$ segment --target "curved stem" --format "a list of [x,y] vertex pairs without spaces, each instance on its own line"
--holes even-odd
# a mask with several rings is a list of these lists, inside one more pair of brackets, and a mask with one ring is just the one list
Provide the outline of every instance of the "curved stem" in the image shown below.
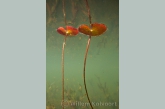
[[[91,102],[89,98],[86,86],[85,76],[86,62],[88,51],[90,44],[91,36],[89,36],[88,43],[87,44],[85,56],[84,61],[84,68],[83,72],[84,84],[87,97],[88,100],[92,109],[93,109],[92,103]],[[89,5],[87,0],[85,0],[87,9],[88,9],[88,14],[90,26],[90,28],[92,23],[91,18]]]
[[88,100],[92,109],[93,109],[93,107],[88,95],[86,84],[85,76],[86,66],[86,62],[88,51],[90,44],[91,36],[89,36],[88,43],[87,44],[85,56],[84,61],[84,65],[83,74],[84,84],[87,97]]

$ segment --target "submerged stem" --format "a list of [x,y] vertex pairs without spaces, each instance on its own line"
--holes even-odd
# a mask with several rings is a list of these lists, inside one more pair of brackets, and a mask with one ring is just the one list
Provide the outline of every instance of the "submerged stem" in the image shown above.
[[[65,35],[62,48],[62,109],[64,109],[64,52],[66,40],[67,36]],[[65,27],[67,25],[66,20],[65,8],[65,4],[64,0],[63,1],[63,11],[64,19]]]
[[64,109],[64,52],[66,40],[67,35],[66,37],[65,35],[62,48],[62,108]]
[[88,95],[88,91],[87,90],[85,76],[86,66],[86,62],[88,51],[90,44],[91,37],[90,35],[88,41],[85,54],[84,63],[83,76],[85,89],[87,97],[88,100],[92,109],[93,109],[93,107]]

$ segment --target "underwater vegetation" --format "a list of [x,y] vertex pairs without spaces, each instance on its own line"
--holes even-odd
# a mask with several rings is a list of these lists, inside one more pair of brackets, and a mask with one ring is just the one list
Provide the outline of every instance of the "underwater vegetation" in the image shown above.
[[[102,13],[98,7],[100,3],[106,5],[102,7],[102,11],[103,10],[109,9],[108,0],[102,2],[98,1],[90,0],[88,5],[88,0],[61,0],[47,0],[46,4],[47,14],[47,19],[46,23],[47,29],[46,35],[47,43],[47,64],[47,75],[52,75],[57,79],[49,79],[53,77],[51,76],[47,77],[46,102],[46,109],[58,109],[62,108],[75,109],[98,109],[102,108],[107,109],[119,109],[119,90],[118,77],[114,80],[102,79],[103,75],[101,74],[97,75],[97,70],[93,69],[92,65],[98,68],[95,68],[100,70],[106,67],[108,71],[105,75],[113,76],[111,69],[118,69],[118,61],[108,67],[107,60],[105,61],[104,65],[99,63],[104,61],[96,61],[97,57],[101,58],[105,58],[110,52],[106,50],[114,51],[118,53],[119,42],[118,25],[118,17],[117,12],[109,11],[112,13]],[[65,70],[65,72],[74,73],[72,72],[78,71],[82,78],[76,81],[72,79],[66,79],[68,74],[66,73],[64,77],[64,65],[66,70],[66,68],[70,68],[72,71]],[[61,69],[57,70],[61,64],[62,70],[62,83],[59,79],[61,76],[59,76]],[[81,59],[84,57],[84,62],[82,61],[76,60],[77,65],[72,64],[74,59]],[[114,62],[117,56],[116,56],[110,61]],[[79,64],[84,68],[75,67]],[[89,55],[87,65],[86,67],[87,55]],[[64,49],[66,45],[65,53],[65,57],[64,55]],[[93,61],[96,64],[89,64]],[[101,17],[97,14],[101,12]],[[59,55],[62,51],[62,57]],[[71,78],[77,78],[75,75]],[[112,6],[112,8],[117,9],[116,7]],[[90,41],[91,41],[91,45],[89,50]],[[90,14],[90,10],[92,10],[92,14]],[[70,62],[66,60],[72,59]],[[119,74],[118,70],[115,73]],[[78,32],[82,33],[84,34],[78,34]],[[58,59],[54,60],[56,56]],[[92,38],[93,42],[90,37],[96,37]],[[74,38],[71,36],[77,36]],[[112,52],[110,54],[114,56]],[[64,62],[64,56],[66,61]],[[85,105],[83,103],[89,103]],[[104,106],[108,104],[110,106]],[[115,0],[110,0],[111,2]],[[90,3],[90,8],[88,7]],[[62,62],[59,61],[62,59]],[[85,54],[85,58],[83,55]],[[102,23],[95,23],[100,22]]]
[[[95,74],[94,78],[87,81],[88,82],[89,90],[90,92],[92,89],[92,98],[91,96],[92,101],[98,102],[101,101],[107,103],[115,103],[118,105],[108,106],[94,106],[95,109],[100,109],[101,107],[105,109],[119,109],[118,104],[119,104],[118,99],[119,99],[118,95],[119,91],[118,87],[115,88],[115,90],[110,90],[109,84],[99,79],[101,78],[96,75]],[[80,103],[87,103],[88,101],[86,97],[85,91],[83,86],[84,85],[80,83],[76,83],[74,82],[76,81],[66,81],[68,82],[65,86],[64,94],[65,96],[65,102],[67,102],[66,108],[69,109],[90,109],[90,106],[88,105],[83,105]],[[54,83],[56,82],[51,83],[47,83],[46,98],[46,102],[47,108],[45,109],[60,109],[61,107],[61,105],[59,105],[61,102],[61,89],[60,80],[59,83]],[[114,83],[112,84],[118,85],[118,83]],[[76,84],[72,85],[74,83],[75,83]],[[97,89],[97,94],[96,92]]]

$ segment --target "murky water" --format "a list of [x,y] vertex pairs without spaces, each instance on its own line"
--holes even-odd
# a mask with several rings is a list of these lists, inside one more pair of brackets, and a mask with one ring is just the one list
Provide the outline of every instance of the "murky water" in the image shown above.
[[[86,70],[86,82],[89,95],[95,109],[119,109],[119,0],[88,0],[91,12],[92,22],[104,23],[108,29],[105,33],[97,37],[92,37],[87,59]],[[61,67],[62,61],[62,45],[64,37],[56,32],[56,29],[60,26],[64,26],[64,20],[62,10],[62,0],[47,0],[47,28],[46,32],[47,45],[46,52],[46,80],[47,84],[46,89],[46,101],[47,109],[61,109],[62,89],[62,65]],[[79,34],[74,37],[68,37],[66,41],[64,66],[65,70],[65,107],[68,109],[90,109],[87,98],[85,92],[83,81],[83,67],[84,57],[88,36],[83,34]],[[89,20],[86,11],[87,13],[86,5],[84,0],[65,0],[66,19],[69,25],[73,26],[77,28],[80,24],[89,24]]]

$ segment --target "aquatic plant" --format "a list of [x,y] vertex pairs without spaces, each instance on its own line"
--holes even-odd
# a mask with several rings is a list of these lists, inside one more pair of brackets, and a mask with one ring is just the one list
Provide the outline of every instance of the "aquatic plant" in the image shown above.
[[106,31],[107,27],[103,24],[97,23],[92,23],[91,18],[89,5],[87,0],[85,0],[87,9],[88,11],[88,16],[90,25],[89,26],[84,24],[80,25],[78,29],[79,31],[80,32],[84,34],[89,36],[87,44],[86,49],[84,60],[83,76],[84,81],[84,85],[87,97],[88,100],[92,109],[93,109],[93,107],[88,94],[85,77],[86,65],[87,56],[90,44],[91,38],[91,36],[98,36],[102,34]]

